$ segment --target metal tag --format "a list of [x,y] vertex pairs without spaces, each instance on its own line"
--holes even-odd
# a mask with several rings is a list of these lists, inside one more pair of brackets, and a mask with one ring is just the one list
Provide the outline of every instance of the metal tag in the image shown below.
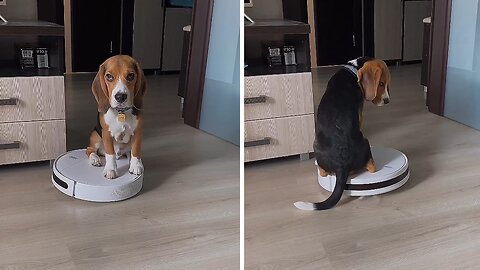
[[123,113],[118,113],[117,120],[120,122],[125,122],[126,118],[126,115]]

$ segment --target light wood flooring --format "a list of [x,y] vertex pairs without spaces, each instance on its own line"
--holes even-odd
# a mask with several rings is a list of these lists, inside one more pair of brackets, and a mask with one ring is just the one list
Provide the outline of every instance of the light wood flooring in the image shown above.
[[[139,195],[126,201],[111,203],[97,203],[81,201],[65,195],[52,187],[48,162],[17,165],[0,166],[0,269],[43,269],[47,270],[92,269],[239,269],[239,148],[229,143],[183,124],[180,117],[179,100],[176,94],[178,75],[148,76],[148,86],[145,101],[146,120],[143,144],[143,161],[145,166],[144,187]],[[93,74],[66,77],[67,132],[67,145],[69,149],[85,148],[89,133],[95,124],[96,106],[90,90]]]
[[[344,196],[335,209],[320,212],[298,210],[292,204],[298,200],[321,201],[328,197],[329,193],[321,189],[316,180],[316,171],[313,159],[301,161],[296,157],[254,163],[245,165],[246,259],[246,269],[293,269],[297,270],[316,269],[369,269],[480,269],[480,132],[450,120],[429,113],[424,105],[423,90],[420,84],[420,65],[392,67],[391,103],[383,107],[365,106],[365,134],[373,145],[381,145],[398,149],[408,155],[411,172],[410,180],[401,188],[388,194],[361,198],[348,198]],[[314,71],[315,108],[317,106],[327,81],[335,69],[330,68]]]

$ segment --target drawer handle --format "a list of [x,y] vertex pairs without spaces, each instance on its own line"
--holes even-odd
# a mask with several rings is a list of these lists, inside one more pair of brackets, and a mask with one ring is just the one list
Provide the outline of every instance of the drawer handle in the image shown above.
[[18,101],[18,99],[16,98],[10,98],[6,99],[0,99],[0,106],[13,105],[17,105]]
[[19,141],[15,141],[11,143],[0,144],[0,150],[18,149],[20,148],[20,143]]
[[252,147],[256,146],[267,145],[271,144],[271,138],[266,137],[263,139],[251,141],[248,141],[244,142],[244,147]]
[[267,97],[268,96],[262,95],[261,95],[257,97],[252,97],[244,98],[244,104],[253,104],[262,103],[266,103]]

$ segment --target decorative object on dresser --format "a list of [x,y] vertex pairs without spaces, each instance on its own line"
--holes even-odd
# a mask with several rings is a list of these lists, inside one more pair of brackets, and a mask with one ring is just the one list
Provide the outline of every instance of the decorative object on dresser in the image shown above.
[[[245,127],[244,131],[245,145],[245,162],[295,155],[301,155],[313,152],[314,129],[314,112],[312,82],[310,67],[309,38],[310,28],[308,24],[287,20],[266,20],[253,23],[245,22],[245,62],[249,63],[245,70],[245,90],[244,105]],[[279,48],[281,61],[279,65],[270,65],[266,57],[264,44],[279,44]]]
[[[64,33],[63,26],[51,23],[38,21],[24,21],[20,22],[10,21],[6,23],[0,23],[0,44],[10,50],[12,54],[3,54],[0,59],[0,165],[45,160],[52,160],[66,151],[65,107],[64,74]],[[17,40],[23,40],[27,38],[37,40],[43,49],[48,48],[48,58],[41,58],[40,68],[31,68],[23,69],[16,59],[14,46]],[[45,56],[46,50],[38,52]],[[36,49],[32,48],[34,55]]]

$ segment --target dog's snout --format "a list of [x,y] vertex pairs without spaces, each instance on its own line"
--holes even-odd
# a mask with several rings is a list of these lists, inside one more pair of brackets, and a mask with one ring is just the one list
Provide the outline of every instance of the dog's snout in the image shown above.
[[391,101],[387,98],[385,98],[384,100],[383,98],[383,103],[386,104],[387,104]]
[[116,93],[114,97],[116,101],[120,103],[124,102],[127,98],[127,94],[125,93]]

